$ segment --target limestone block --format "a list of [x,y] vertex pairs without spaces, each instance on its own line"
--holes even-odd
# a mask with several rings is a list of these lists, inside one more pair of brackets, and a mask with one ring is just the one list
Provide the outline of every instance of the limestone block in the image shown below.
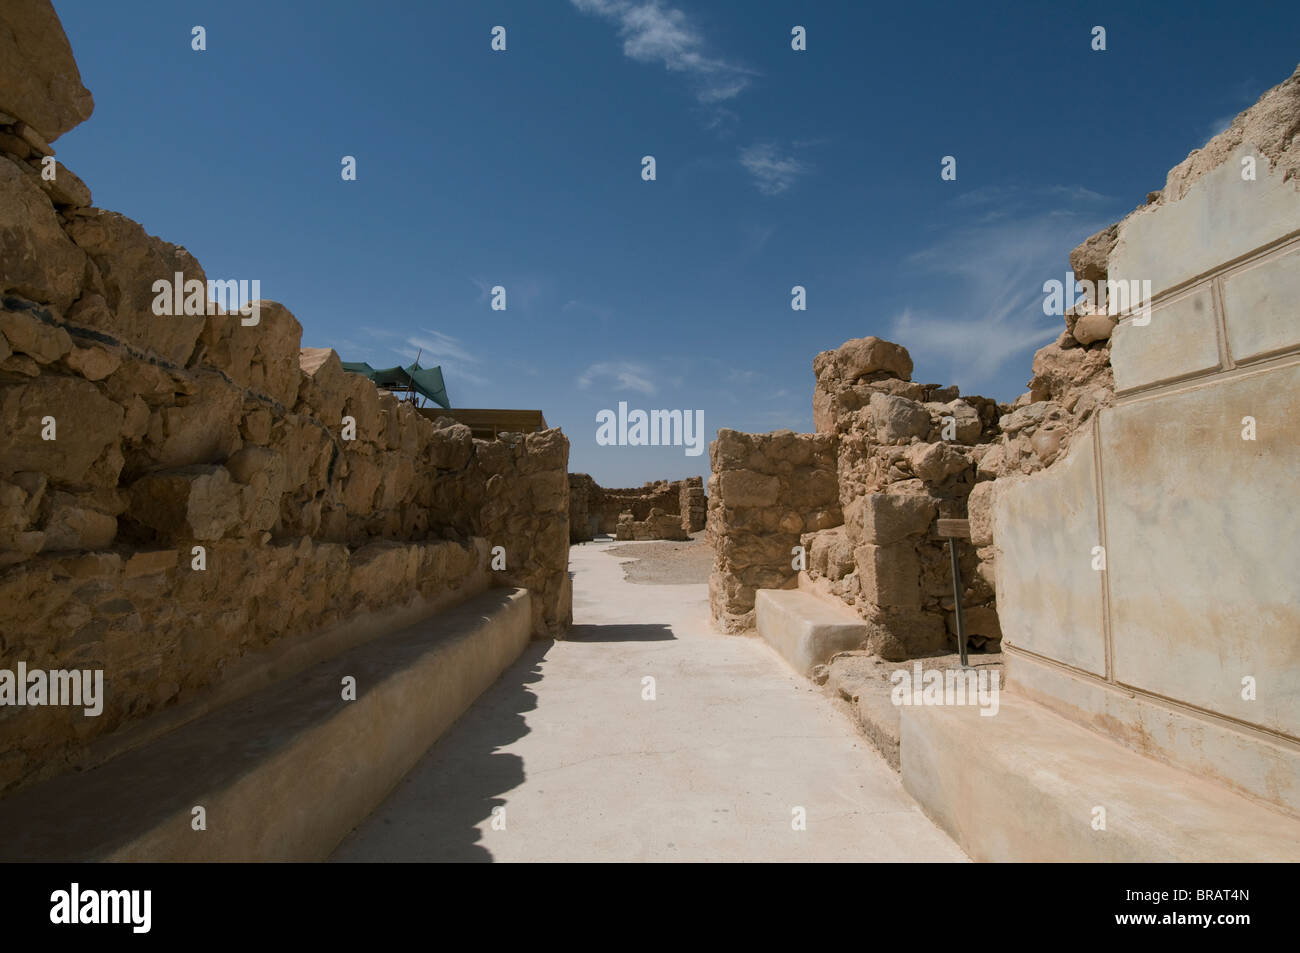
[[207,298],[206,277],[200,264],[187,250],[147,234],[141,225],[117,213],[94,209],[74,217],[67,227],[67,234],[92,260],[100,273],[111,311],[95,313],[103,323],[95,326],[134,346],[157,354],[178,365],[186,364],[204,327],[205,316],[153,312],[158,293],[153,284],[161,279],[174,283],[176,273],[181,273],[183,282],[194,280],[202,282],[204,302]]
[[899,541],[908,536],[923,533],[928,529],[935,515],[935,503],[928,495],[912,493],[881,493],[868,493],[851,503],[846,514],[846,525],[851,539],[878,545],[888,545]]
[[270,397],[289,408],[294,406],[298,398],[300,379],[300,353],[301,325],[286,307],[276,301],[260,300],[256,302],[258,323],[254,325],[243,324],[252,317],[236,312],[205,315],[199,341],[204,350],[203,362],[220,369],[239,385]]
[[1207,285],[1152,308],[1148,325],[1137,325],[1132,317],[1117,325],[1112,337],[1111,358],[1117,392],[1123,392],[1217,368],[1220,362],[1218,348],[1215,312],[1211,288]]
[[[1120,223],[1118,240],[1109,260],[1109,279],[1150,281],[1153,297],[1296,231],[1300,218],[1300,191],[1295,180],[1285,182],[1286,170],[1272,166],[1256,144],[1244,141],[1221,165],[1192,182],[1182,198],[1171,203],[1153,205],[1136,212]],[[1242,179],[1242,158],[1256,158],[1256,180]]]
[[862,596],[865,601],[880,606],[907,608],[919,608],[921,604],[919,583],[920,566],[915,547],[908,541],[885,546],[865,544],[854,549],[854,559]]
[[988,546],[994,542],[992,531],[992,504],[996,486],[995,480],[976,484],[967,499],[968,516],[971,533],[971,543],[976,547]]
[[1224,317],[1229,348],[1234,361],[1243,362],[1286,349],[1300,347],[1300,248],[1294,248],[1282,255],[1270,257],[1246,269],[1228,275],[1223,282]]
[[[82,379],[45,374],[20,384],[0,384],[0,477],[20,471],[36,471],[53,480],[67,484],[77,484],[85,481],[93,464],[110,445],[117,442],[124,416],[123,408],[104,397],[95,385]],[[48,416],[54,419],[56,439],[42,440],[43,422]]]
[[[1300,734],[1300,659],[1295,651],[1300,628],[1300,510],[1291,504],[1300,467],[1300,423],[1294,414],[1300,387],[1300,368],[1292,364],[1116,407],[1103,413],[1102,432],[1115,677],[1121,682],[1293,736]],[[1256,418],[1256,440],[1242,440],[1244,416]],[[1243,700],[1243,677],[1257,679],[1256,700]]]
[[244,509],[241,485],[232,481],[228,469],[215,465],[194,465],[177,469],[148,474],[131,485],[128,515],[131,519],[154,530],[160,540],[217,540],[242,523]]
[[196,375],[187,383],[195,392],[182,402],[161,408],[157,412],[160,428],[156,438],[151,431],[146,448],[158,465],[167,469],[194,463],[214,463],[227,459],[240,443],[239,426],[242,415],[242,394],[213,371],[209,371]]
[[718,494],[727,507],[763,507],[776,505],[780,490],[780,481],[777,477],[766,475],[750,470],[731,470],[720,473]]
[[921,403],[902,397],[876,393],[871,396],[870,407],[877,440],[882,443],[896,443],[905,442],[912,437],[923,438],[928,434],[931,422],[929,412]]
[[282,495],[285,491],[285,463],[282,455],[276,451],[262,447],[245,447],[230,457],[226,462],[225,466],[235,480],[246,487],[241,505],[245,525],[249,531],[259,532],[272,529],[279,519]]
[[905,457],[913,473],[927,484],[937,485],[962,472],[970,466],[970,460],[964,453],[949,444],[941,443],[911,445],[907,450]]
[[1001,480],[993,501],[993,535],[999,550],[996,568],[998,614],[1005,642],[1098,675],[1105,675],[1105,642],[1102,612],[1103,572],[1093,569],[1094,547],[1101,546],[1094,461],[1094,438],[1091,427],[1076,434],[1067,456],[1048,469],[1030,476]]

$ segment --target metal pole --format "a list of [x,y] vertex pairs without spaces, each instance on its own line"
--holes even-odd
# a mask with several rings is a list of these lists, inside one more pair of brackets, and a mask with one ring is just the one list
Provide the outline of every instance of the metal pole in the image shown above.
[[960,661],[963,668],[969,667],[967,649],[967,642],[964,629],[962,602],[963,587],[956,546],[957,541],[956,537],[949,537],[949,543],[952,569],[954,592],[955,612]]

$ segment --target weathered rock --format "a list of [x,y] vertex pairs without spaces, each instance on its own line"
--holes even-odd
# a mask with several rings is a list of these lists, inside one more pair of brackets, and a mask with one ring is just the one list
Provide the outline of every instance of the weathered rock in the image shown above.
[[855,541],[884,545],[900,541],[907,536],[926,532],[935,516],[935,502],[928,495],[916,493],[880,493],[867,494],[859,498],[846,509],[845,514],[849,537]]
[[275,301],[258,301],[257,306],[258,324],[245,326],[243,321],[252,319],[237,312],[210,315],[206,318],[199,342],[204,351],[203,361],[220,369],[240,385],[266,395],[289,408],[294,406],[298,398],[300,375],[299,360],[301,325],[288,309]]
[[66,208],[82,208],[91,206],[93,201],[91,189],[74,173],[57,161],[54,163],[55,175],[54,179],[39,178],[38,182],[55,206]]
[[246,447],[232,455],[226,462],[225,466],[233,478],[246,487],[241,506],[248,531],[259,532],[272,529],[279,519],[282,497],[285,491],[285,464],[281,453],[263,447]]
[[[91,467],[110,445],[116,443],[124,415],[123,409],[103,396],[94,384],[77,378],[41,375],[21,384],[0,384],[0,450],[0,478],[19,471],[36,471],[65,484],[80,484],[86,479]],[[49,425],[47,418],[53,422],[55,440],[41,438]]]
[[52,141],[91,116],[94,104],[90,92],[84,87],[68,40],[57,15],[48,0],[7,0],[0,10],[0,111],[11,114],[34,127],[46,141]]
[[975,484],[968,498],[968,516],[971,533],[971,544],[977,547],[987,546],[993,543],[991,517],[992,519],[992,507],[995,484],[992,480]]
[[65,493],[57,493],[52,496],[51,513],[43,529],[44,535],[43,550],[98,550],[107,548],[112,544],[117,532],[117,517],[83,505],[78,498]]
[[1072,251],[1069,256],[1069,263],[1076,280],[1093,282],[1104,281],[1108,272],[1108,259],[1117,241],[1118,225],[1112,225],[1091,236]]
[[64,362],[72,370],[91,381],[98,381],[107,378],[120,367],[122,360],[120,353],[99,346],[75,347],[64,356]]
[[1118,322],[1118,318],[1105,313],[1090,313],[1079,316],[1073,327],[1072,338],[1084,346],[1095,342],[1109,339],[1113,330]]
[[66,311],[80,293],[86,257],[64,232],[49,198],[36,183],[37,177],[21,170],[11,161],[0,156],[0,292],[16,295]]
[[902,443],[914,437],[923,438],[929,433],[931,423],[929,413],[923,405],[915,401],[900,397],[873,393],[870,403],[872,419],[875,430],[874,437],[878,443]]
[[72,341],[67,331],[45,310],[33,307],[16,310],[6,303],[0,310],[0,330],[12,351],[28,355],[39,364],[47,364],[58,360],[72,350]]
[[241,523],[243,512],[241,487],[231,480],[229,470],[217,465],[196,465],[145,475],[130,487],[129,519],[154,530],[160,541],[187,540],[217,540]]
[[908,543],[903,542],[885,546],[865,544],[854,549],[854,558],[862,599],[871,605],[918,609],[922,606],[919,586],[920,568],[915,547]]
[[882,392],[915,398],[924,396],[920,385],[912,385],[909,380],[913,364],[905,348],[874,336],[846,341],[839,349],[819,353],[812,363],[816,380],[813,397],[814,426],[818,433],[831,433],[841,429],[844,416],[863,406],[879,386]]
[[775,505],[779,497],[781,482],[776,476],[763,474],[749,470],[737,470],[721,473],[718,490],[729,507],[762,507]]
[[872,336],[847,341],[835,350],[820,353],[814,361],[814,371],[820,377],[823,369],[831,372],[837,378],[851,382],[875,373],[882,373],[906,380],[910,378],[913,367],[911,358],[906,349],[900,345]]
[[[201,283],[205,308],[207,299],[206,277],[200,265],[185,249],[146,234],[142,226],[117,213],[92,208],[70,220],[66,233],[94,262],[103,283],[108,310],[87,313],[107,323],[92,325],[134,346],[157,354],[177,365],[187,364],[205,324],[205,316],[170,313],[154,314],[154,303],[161,296],[153,284],[165,280],[174,286],[177,273],[182,276],[182,285],[192,281]],[[162,310],[176,311],[173,294],[162,293]]]
[[945,443],[917,444],[907,449],[905,457],[913,473],[928,484],[940,484],[952,477],[965,471],[970,465],[969,458],[959,450]]

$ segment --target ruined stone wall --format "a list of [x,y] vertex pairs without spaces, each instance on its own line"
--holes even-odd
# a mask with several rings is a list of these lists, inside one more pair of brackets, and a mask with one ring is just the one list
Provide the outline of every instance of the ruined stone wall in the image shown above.
[[[1150,282],[1148,299],[1111,317],[1092,307],[1071,318],[1070,337],[1035,356],[1035,381],[1009,420],[999,479],[982,496],[981,537],[996,554],[996,587],[1012,688],[1145,753],[1300,814],[1300,659],[1295,650],[1300,624],[1300,522],[1293,499],[1300,458],[1300,330],[1296,304],[1300,300],[1300,70],[1170,172],[1164,188],[1122,222],[1092,238],[1071,256],[1076,272],[1115,282]],[[1105,343],[1080,341],[1079,327],[1091,322],[1109,335]]]
[[[704,530],[706,517],[706,502],[702,477],[693,477],[678,481],[651,481],[638,488],[602,488],[588,474],[569,474],[570,513],[585,513],[584,518],[571,520],[571,538],[573,542],[588,540],[597,532],[630,539],[683,539],[686,534]],[[628,522],[642,524],[636,531],[624,529],[624,536],[617,536],[620,524]],[[674,517],[681,529],[671,523],[665,516]],[[631,521],[623,519],[624,514],[631,514]]]
[[630,512],[637,521],[645,520],[653,509],[658,509],[668,514],[680,516],[680,492],[677,483],[666,481],[650,481],[640,488],[601,488],[598,498],[597,508],[599,512],[599,532],[614,533],[619,519],[624,512]]
[[707,500],[702,477],[691,477],[678,482],[679,490],[679,504],[678,511],[681,515],[684,529],[689,533],[699,532],[705,529],[707,518]]
[[735,632],[754,627],[754,592],[761,588],[786,588],[795,585],[798,573],[794,563],[802,534],[839,525],[843,520],[836,477],[836,437],[832,434],[797,434],[787,430],[766,434],[749,434],[723,428],[710,446],[712,472],[708,487],[708,534],[716,556],[709,582],[712,618],[721,631]]
[[667,514],[657,508],[653,508],[644,520],[635,520],[630,512],[623,512],[616,527],[615,540],[687,540],[689,536],[682,518],[675,514]]
[[[957,648],[950,556],[945,542],[934,534],[937,518],[966,519],[966,500],[979,479],[979,465],[998,438],[1000,409],[993,400],[977,396],[960,397],[957,388],[911,382],[912,361],[904,347],[872,337],[850,341],[815,358],[814,414],[818,429],[838,434],[838,475],[844,526],[805,537],[811,579],[826,581],[820,588],[855,606],[869,626],[868,648],[888,658],[904,658]],[[957,542],[964,587],[962,601],[966,634],[973,648],[994,647],[1000,636],[991,585],[973,548],[965,541]]]
[[[496,583],[532,589],[535,634],[559,636],[569,622],[567,441],[558,430],[490,442],[474,440],[465,426],[427,419],[343,367],[329,349],[300,349],[301,326],[285,306],[260,301],[255,324],[241,314],[205,313],[203,283],[193,314],[155,315],[156,280],[205,280],[203,268],[185,249],[153,237],[125,216],[91,207],[90,190],[60,164],[52,182],[40,176],[49,141],[89,114],[89,99],[55,17],[34,28],[18,15],[43,16],[48,4],[23,4],[0,13],[0,38],[35,30],[39,37],[18,47],[42,56],[0,63],[0,657],[4,667],[103,669],[106,699],[102,715],[87,718],[77,709],[0,707],[0,790],[56,773],[84,756],[90,742],[159,710],[197,698],[243,656],[319,630],[387,612],[436,611]],[[490,570],[490,547],[505,550],[505,569]]]
[[[945,543],[934,534],[937,518],[966,518],[966,500],[979,479],[979,464],[999,438],[1000,407],[986,397],[959,397],[957,388],[911,382],[912,359],[901,346],[869,336],[816,356],[813,404],[817,435],[798,435],[819,455],[816,478],[824,495],[800,500],[804,509],[787,512],[786,502],[748,491],[755,474],[771,474],[792,483],[789,493],[812,474],[797,471],[810,455],[798,442],[792,458],[782,460],[795,435],[743,435],[730,431],[715,444],[709,511],[716,563],[712,591],[715,623],[728,632],[752,624],[753,590],[789,586],[799,575],[790,548],[803,546],[805,581],[812,589],[854,607],[867,624],[866,648],[889,658],[907,658],[955,648],[955,618],[950,563]],[[991,578],[973,547],[964,541],[957,545],[965,586],[962,602],[966,632],[973,646],[995,648],[999,635]],[[793,535],[786,529],[802,518],[806,525]]]
[[570,543],[577,543],[592,540],[598,528],[599,514],[592,511],[592,504],[600,488],[589,474],[569,473],[568,478],[570,499],[569,506],[570,530]]

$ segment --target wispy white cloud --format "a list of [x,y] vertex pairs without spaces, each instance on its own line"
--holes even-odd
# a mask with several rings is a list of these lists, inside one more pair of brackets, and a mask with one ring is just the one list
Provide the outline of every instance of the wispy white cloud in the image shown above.
[[421,329],[419,336],[411,336],[406,339],[406,344],[422,351],[422,360],[437,360],[446,359],[463,363],[478,363],[478,359],[466,350],[458,339],[430,329]]
[[[982,219],[949,230],[937,243],[908,257],[904,264],[918,272],[918,288],[926,288],[891,318],[887,337],[906,346],[919,366],[967,389],[993,385],[1013,357],[1017,363],[1064,331],[1063,319],[1043,314],[1043,283],[1051,278],[1063,282],[1068,274],[1067,254],[1080,241],[1109,223],[1096,207],[1097,195],[1085,189],[1062,188],[1004,193],[1005,215],[995,220]],[[1047,191],[1073,204],[1046,208],[1040,197]],[[991,395],[1007,400],[1016,395],[1007,393]]]
[[669,71],[688,75],[694,85],[697,99],[702,104],[713,106],[733,99],[749,87],[754,71],[708,54],[704,37],[683,11],[665,4],[659,0],[570,0],[579,11],[600,16],[617,24],[625,55],[640,63],[660,63]]
[[790,155],[782,154],[772,143],[757,143],[741,150],[740,162],[753,178],[756,186],[760,192],[766,195],[776,195],[788,190],[797,178],[807,172],[809,167],[806,163]]
[[577,386],[582,389],[587,389],[597,380],[611,380],[620,389],[636,391],[652,396],[657,390],[651,380],[654,372],[642,365],[628,362],[599,362],[591,365],[576,379]]
[[1233,113],[1228,115],[1222,116],[1214,120],[1205,127],[1203,131],[1204,142],[1206,143],[1228,129],[1237,114]]
[[586,313],[605,320],[611,319],[614,315],[613,310],[604,306],[593,305],[578,299],[570,299],[560,308],[563,313]]

